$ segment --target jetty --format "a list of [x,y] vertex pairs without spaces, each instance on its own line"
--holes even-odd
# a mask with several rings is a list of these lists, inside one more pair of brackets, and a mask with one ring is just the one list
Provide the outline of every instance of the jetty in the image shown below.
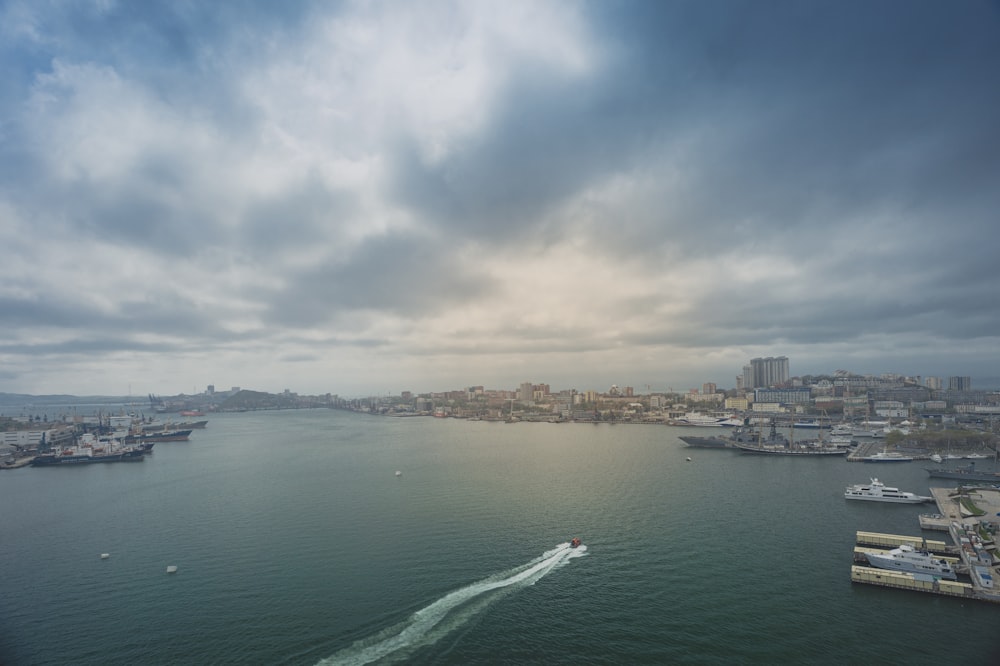
[[[997,539],[1000,534],[1000,487],[959,487],[955,488],[932,488],[931,492],[940,513],[920,516],[920,528],[947,531],[953,543],[921,537],[862,531],[857,531],[851,575],[851,582],[994,603],[1000,603],[1000,584],[993,584],[1000,575],[1000,560],[997,556]],[[867,555],[904,545],[930,552],[952,564],[961,580],[955,581],[928,574],[900,572],[868,566]]]

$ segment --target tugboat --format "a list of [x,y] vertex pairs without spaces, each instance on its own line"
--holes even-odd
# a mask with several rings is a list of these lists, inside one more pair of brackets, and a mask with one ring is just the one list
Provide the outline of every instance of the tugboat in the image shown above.
[[581,540],[577,537],[573,537],[570,543],[570,547],[572,548],[576,548],[581,545]]

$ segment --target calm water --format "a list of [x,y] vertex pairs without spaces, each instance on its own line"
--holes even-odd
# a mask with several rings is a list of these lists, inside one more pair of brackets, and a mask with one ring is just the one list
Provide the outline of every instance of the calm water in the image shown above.
[[[868,659],[926,664],[967,659],[997,663],[1000,606],[850,585],[849,570],[856,529],[918,535],[917,507],[846,503],[842,488],[876,473],[888,484],[926,495],[929,480],[920,463],[871,466],[826,459],[771,458],[683,447],[676,436],[690,431],[663,426],[506,424],[422,418],[394,419],[316,410],[217,415],[187,443],[161,443],[144,463],[0,472],[0,664],[138,664],[497,663],[842,663]],[[578,534],[587,550],[571,551],[560,545]]]

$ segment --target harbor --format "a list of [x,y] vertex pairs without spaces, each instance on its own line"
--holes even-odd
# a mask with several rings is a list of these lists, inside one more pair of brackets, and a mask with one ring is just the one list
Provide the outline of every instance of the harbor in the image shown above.
[[[1000,573],[996,550],[996,536],[1000,530],[1000,488],[993,486],[960,486],[956,488],[930,488],[939,513],[919,515],[920,529],[947,531],[952,542],[911,536],[857,531],[851,575],[852,583],[907,590],[1000,604],[1000,589],[993,583]],[[906,558],[927,563],[917,566],[904,563]],[[893,564],[892,558],[901,564]]]

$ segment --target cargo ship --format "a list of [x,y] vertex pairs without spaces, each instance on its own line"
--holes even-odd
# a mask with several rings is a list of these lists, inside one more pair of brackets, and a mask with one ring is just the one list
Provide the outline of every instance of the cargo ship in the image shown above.
[[117,462],[130,462],[141,461],[147,450],[143,448],[126,445],[115,439],[105,440],[98,440],[92,434],[88,433],[82,436],[80,442],[71,447],[61,447],[58,451],[37,456],[31,461],[32,466],[74,465],[81,464]]

